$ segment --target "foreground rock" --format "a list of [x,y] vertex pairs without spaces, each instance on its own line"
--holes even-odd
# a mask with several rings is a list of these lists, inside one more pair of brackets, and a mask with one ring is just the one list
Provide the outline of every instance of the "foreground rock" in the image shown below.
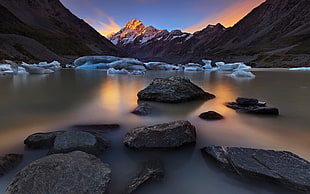
[[207,120],[217,120],[224,119],[224,117],[220,114],[214,111],[210,111],[202,113],[198,116],[202,119]]
[[266,115],[279,115],[279,111],[278,108],[272,107],[266,107],[266,103],[265,102],[261,102],[257,99],[252,98],[248,98],[238,97],[236,100],[236,102],[230,102],[226,103],[226,106],[235,110],[238,112],[245,113],[257,114]]
[[24,142],[29,148],[35,149],[39,149],[50,148],[49,154],[61,153],[65,153],[78,150],[86,152],[91,154],[98,155],[102,153],[108,146],[107,141],[98,135],[99,134],[83,131],[56,131],[58,132],[42,133],[38,133],[28,136]]
[[8,154],[4,156],[0,156],[0,177],[7,173],[10,170],[17,166],[21,161],[23,157],[23,155],[19,154]]
[[31,163],[15,175],[7,188],[6,193],[11,194],[15,193],[24,194],[60,193],[75,194],[82,194],[86,193],[101,194],[106,192],[109,183],[111,179],[111,171],[108,165],[103,163],[99,159],[92,155],[79,151],[75,151],[67,154],[56,154],[45,157]]
[[163,163],[158,159],[151,159],[153,160],[149,160],[144,163],[143,167],[129,185],[127,193],[132,193],[138,189],[141,186],[147,182],[151,181],[152,180],[156,180],[158,181],[164,178],[165,172]]
[[261,178],[268,181],[272,181],[276,183],[280,184],[288,188],[296,190],[300,192],[309,193],[310,191],[310,163],[294,154],[289,152],[283,151],[278,151],[257,149],[243,148],[232,147],[216,146],[209,146],[201,150],[205,153],[213,157],[221,166],[230,170],[242,176],[247,176],[257,178]]
[[158,148],[159,149],[176,148],[180,147],[185,144],[194,143],[196,140],[196,134],[195,127],[188,121],[179,120],[181,121],[178,121],[150,126],[146,126],[135,128],[129,131],[125,136],[123,142],[126,146],[138,149],[154,149]]
[[142,103],[136,107],[131,113],[141,116],[145,116],[149,115],[153,112],[154,108],[150,105],[146,103]]
[[215,96],[202,90],[201,88],[194,84],[188,79],[180,77],[170,77],[165,79],[161,78],[155,78],[149,86],[138,93],[138,97],[140,100],[153,101],[169,103],[178,103],[187,101],[198,100],[208,100],[216,97]]

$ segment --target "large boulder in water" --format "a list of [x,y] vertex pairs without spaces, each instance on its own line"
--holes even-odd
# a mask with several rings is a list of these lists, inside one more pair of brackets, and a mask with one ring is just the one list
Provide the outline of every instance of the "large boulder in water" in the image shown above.
[[131,130],[125,135],[123,141],[126,146],[138,149],[160,149],[177,148],[185,144],[194,143],[196,140],[196,131],[194,126],[188,121],[179,120],[177,121],[155,125],[138,127]]
[[153,101],[169,103],[177,103],[194,100],[208,100],[216,97],[214,95],[204,91],[201,88],[194,84],[188,79],[180,77],[170,77],[168,78],[158,78],[154,79],[150,85],[146,88],[140,91],[138,95],[139,100]]
[[75,151],[67,154],[56,154],[45,157],[35,161],[27,166],[15,175],[7,188],[6,194],[11,194],[15,193],[24,194],[60,193],[73,194],[82,194],[86,193],[101,194],[106,192],[109,183],[111,179],[111,171],[108,165],[101,162],[101,160],[90,154],[79,151]]
[[310,191],[310,163],[294,154],[289,152],[283,151],[278,151],[258,149],[243,148],[235,147],[213,146],[209,146],[202,149],[202,152],[214,158],[221,166],[234,172],[242,176],[246,176],[256,178],[261,178],[268,181],[272,181],[279,184],[286,186],[288,188],[296,190],[300,192],[309,193]]

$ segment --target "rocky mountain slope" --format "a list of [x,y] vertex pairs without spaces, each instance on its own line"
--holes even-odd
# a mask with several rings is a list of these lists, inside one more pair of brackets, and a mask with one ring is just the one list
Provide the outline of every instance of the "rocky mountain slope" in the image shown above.
[[61,62],[71,62],[74,57],[85,55],[106,55],[125,56],[126,54],[116,47],[109,41],[82,20],[73,15],[70,11],[63,6],[59,0],[0,0],[0,59],[5,59],[29,61],[46,61],[57,60]]
[[225,28],[220,24],[207,26],[206,28],[193,34],[185,33],[178,31],[158,31],[150,38],[145,41],[139,41],[143,33],[128,42],[122,41],[122,30],[116,34],[121,35],[117,37],[112,36],[113,40],[119,39],[116,45],[128,52],[131,56],[139,58],[141,60],[155,60],[173,63],[177,63],[198,62],[202,59],[222,60],[226,62],[239,61],[243,61],[257,67],[264,66],[305,66],[309,65],[310,53],[309,45],[310,45],[310,0],[267,0],[252,11],[231,28]]

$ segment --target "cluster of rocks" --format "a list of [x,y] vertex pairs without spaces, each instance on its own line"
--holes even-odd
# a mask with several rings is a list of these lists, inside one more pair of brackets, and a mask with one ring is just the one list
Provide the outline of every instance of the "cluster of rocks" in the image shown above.
[[274,107],[267,107],[265,102],[262,102],[257,99],[253,98],[249,98],[239,97],[236,100],[236,102],[230,102],[226,103],[226,106],[235,110],[238,112],[243,113],[257,114],[266,115],[279,115],[279,109]]
[[[7,193],[105,193],[111,180],[111,168],[96,157],[108,148],[108,142],[101,136],[100,131],[120,127],[115,123],[114,125],[77,125],[70,128],[71,130],[32,134],[23,141],[29,149],[49,149],[47,156],[30,164],[16,174],[7,188]],[[223,167],[243,176],[258,178],[269,180],[300,192],[308,193],[310,189],[310,163],[289,152],[255,149],[218,146],[209,146],[202,149],[202,153],[213,158]],[[133,128],[126,133],[123,138],[123,143],[126,147],[139,150],[168,149],[176,149],[196,142],[196,128],[188,121],[181,120],[171,122]],[[178,77],[154,80],[151,85],[137,94],[139,98],[154,101],[174,103],[200,99],[205,100],[216,97],[206,92],[186,79]],[[132,193],[145,183],[154,180],[161,180],[165,176],[164,165],[159,159],[152,159],[145,162],[129,184],[126,193]],[[245,109],[256,107],[264,107],[265,103],[260,102],[256,99],[237,98],[236,105]],[[150,105],[143,103],[132,113],[140,115],[147,115],[154,109]],[[200,114],[201,119],[212,120],[223,119],[223,116],[213,111]],[[178,96],[178,94],[183,91],[188,93]],[[8,165],[7,169],[12,168]]]

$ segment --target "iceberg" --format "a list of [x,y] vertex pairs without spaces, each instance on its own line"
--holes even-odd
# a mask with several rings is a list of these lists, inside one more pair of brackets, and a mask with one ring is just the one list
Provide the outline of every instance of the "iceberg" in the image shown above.
[[185,66],[184,71],[203,71],[203,69],[201,65],[197,63],[187,63]]
[[178,67],[177,66],[162,62],[147,62],[149,63],[145,63],[146,68],[149,70],[177,70],[180,68]]
[[109,68],[107,71],[108,74],[128,74],[129,72],[125,69],[118,70],[113,68]]
[[206,70],[209,70],[213,68],[211,64],[212,62],[212,60],[203,60],[201,61],[205,64],[202,68]]
[[253,73],[245,71],[246,70],[240,69],[236,71],[231,74],[231,77],[236,78],[255,78],[255,75]]
[[133,71],[129,73],[130,75],[141,76],[145,75],[145,71],[133,70],[135,71]]
[[243,63],[242,62],[232,63],[225,64],[224,62],[217,62],[215,63],[219,70],[222,71],[232,71],[242,69],[250,69],[251,67],[246,65]]
[[99,64],[99,63],[103,64],[103,63],[105,64],[113,62],[121,59],[120,57],[108,56],[84,56],[79,58],[74,61],[74,65],[79,66],[81,66],[87,64]]
[[296,68],[289,68],[289,70],[294,71],[310,71],[310,67],[300,67]]

